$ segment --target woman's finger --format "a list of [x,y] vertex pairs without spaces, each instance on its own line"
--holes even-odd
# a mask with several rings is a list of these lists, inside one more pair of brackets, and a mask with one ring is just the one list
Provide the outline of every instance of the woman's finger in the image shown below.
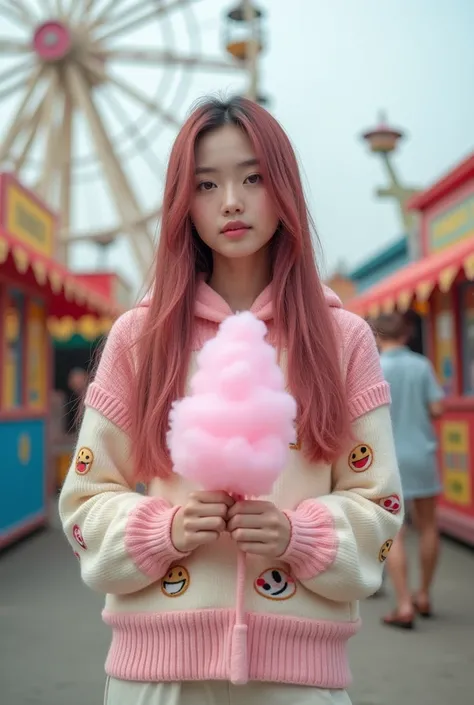
[[252,529],[238,528],[231,533],[231,537],[240,544],[241,543],[265,543],[266,536],[261,530],[257,529]]
[[208,517],[191,517],[184,520],[184,528],[186,532],[195,533],[204,531],[223,532],[226,528],[226,522],[222,517],[216,516],[212,516]]
[[258,500],[243,500],[235,503],[229,510],[228,517],[231,518],[237,514],[263,514],[274,508],[273,504],[269,502]]
[[258,529],[262,528],[264,521],[264,515],[259,514],[255,515],[247,514],[238,514],[228,521],[227,519],[227,530],[230,532],[240,528],[245,529]]

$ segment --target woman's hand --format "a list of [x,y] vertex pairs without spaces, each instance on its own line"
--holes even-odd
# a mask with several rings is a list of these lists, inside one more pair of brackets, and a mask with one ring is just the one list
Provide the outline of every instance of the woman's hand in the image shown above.
[[286,515],[270,502],[254,500],[243,500],[235,503],[228,512],[227,530],[238,545],[241,550],[247,553],[277,558],[281,556],[287,548],[291,537],[291,527],[290,522]]
[[171,529],[171,539],[173,544],[178,551],[185,553],[189,552],[201,545],[210,543],[218,539],[221,533],[226,530],[226,520],[229,509],[235,502],[227,493],[218,491],[214,492],[198,491],[190,495],[186,504],[178,509],[174,516]]

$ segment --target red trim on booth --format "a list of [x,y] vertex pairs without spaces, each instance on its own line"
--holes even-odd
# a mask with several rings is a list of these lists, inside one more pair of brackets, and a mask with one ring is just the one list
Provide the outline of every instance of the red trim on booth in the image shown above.
[[469,179],[474,177],[474,154],[471,154],[462,162],[429,188],[411,198],[407,204],[408,209],[421,211],[425,210],[434,203],[439,201],[446,195],[460,186]]

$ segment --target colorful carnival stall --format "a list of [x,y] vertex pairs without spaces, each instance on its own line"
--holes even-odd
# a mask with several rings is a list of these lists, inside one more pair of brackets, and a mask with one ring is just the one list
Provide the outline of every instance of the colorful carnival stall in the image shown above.
[[92,285],[80,280],[54,260],[56,225],[54,214],[10,174],[0,174],[0,445],[2,449],[0,509],[0,549],[47,522],[47,505],[54,483],[54,476],[50,427],[51,382],[53,365],[51,335],[66,322],[71,330],[94,329],[106,333],[119,310],[110,299]]
[[443,491],[439,504],[439,522],[445,533],[474,545],[474,154],[466,159],[430,188],[412,198],[409,207],[419,213],[419,231],[421,259],[405,267],[351,301],[347,307],[367,318],[374,317],[382,312],[397,309],[402,311],[415,310],[421,315],[423,323],[424,347],[433,364],[446,396],[443,415],[438,423],[440,468],[442,473]]

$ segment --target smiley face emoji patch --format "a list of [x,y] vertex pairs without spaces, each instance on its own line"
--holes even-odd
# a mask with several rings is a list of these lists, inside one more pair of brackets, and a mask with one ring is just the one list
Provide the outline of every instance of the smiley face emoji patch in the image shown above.
[[173,566],[168,572],[161,582],[161,589],[164,595],[174,598],[183,595],[189,587],[190,581],[189,573],[185,567],[181,566]]
[[371,448],[366,444],[360,444],[353,449],[349,455],[348,462],[351,469],[355,472],[363,472],[369,469],[373,461],[373,453]]
[[379,561],[384,563],[388,556],[388,554],[393,544],[393,540],[389,539],[382,546],[379,552]]
[[88,448],[82,447],[78,452],[76,457],[75,466],[76,473],[80,475],[84,475],[88,473],[92,466],[94,459],[94,455],[92,451]]
[[279,568],[269,568],[258,576],[254,583],[254,587],[257,593],[263,597],[272,600],[286,600],[292,597],[296,591],[296,583],[293,577]]

